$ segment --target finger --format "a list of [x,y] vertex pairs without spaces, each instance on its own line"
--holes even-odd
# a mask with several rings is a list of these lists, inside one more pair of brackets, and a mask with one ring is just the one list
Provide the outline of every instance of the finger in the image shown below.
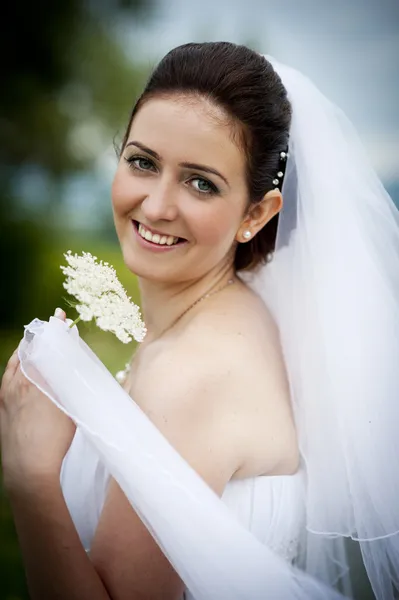
[[17,369],[19,365],[19,363],[18,348],[16,348],[9,360],[6,367],[6,371],[10,372],[10,374],[14,374]]
[[1,381],[0,392],[0,397],[4,390],[9,384],[14,377],[16,372],[18,371],[19,363],[20,365],[18,354],[18,349],[16,349],[10,358],[8,362]]
[[60,308],[56,308],[55,312],[54,313],[54,317],[58,318],[65,321],[66,317],[66,313]]
[[39,391],[47,389],[47,382],[37,370],[36,368],[31,365],[29,369],[29,379],[26,375],[25,372],[21,370],[21,365],[19,365],[16,371],[16,380],[19,380],[19,383],[24,383],[24,385],[31,386],[39,389]]

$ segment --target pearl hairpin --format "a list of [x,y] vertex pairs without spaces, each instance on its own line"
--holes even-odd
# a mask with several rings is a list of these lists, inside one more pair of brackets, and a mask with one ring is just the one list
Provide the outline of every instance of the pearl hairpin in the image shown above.
[[[280,191],[280,188],[282,184],[282,180],[284,176],[284,172],[281,170],[279,170],[276,177],[274,178],[272,182],[275,187],[275,191],[276,190]],[[289,157],[289,153],[284,151],[281,151],[279,157],[280,155],[280,162],[283,161],[285,162],[288,158]],[[280,167],[282,166],[281,164]]]

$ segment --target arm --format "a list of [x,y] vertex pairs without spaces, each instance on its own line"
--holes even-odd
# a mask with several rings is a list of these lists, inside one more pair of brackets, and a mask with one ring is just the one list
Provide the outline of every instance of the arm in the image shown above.
[[[165,354],[156,366],[157,377],[146,376],[144,389],[136,387],[133,396],[161,432],[187,462],[217,494],[221,495],[227,483],[243,464],[243,458],[254,451],[253,436],[258,437],[258,420],[262,420],[262,460],[259,465],[259,474],[274,467],[281,456],[272,433],[273,425],[266,426],[274,409],[265,399],[272,394],[270,378],[265,374],[259,403],[267,407],[263,409],[256,405],[248,408],[251,395],[256,396],[254,385],[254,373],[249,365],[243,373],[243,359],[248,360],[250,365],[255,363],[256,357],[243,350],[244,355],[231,356],[230,339],[222,347],[218,346],[213,355],[208,346],[203,350],[191,347],[192,356],[187,356],[189,351],[184,347],[184,356]],[[142,600],[178,600],[185,589],[182,582],[130,505],[116,483],[112,481],[91,549],[91,559],[114,600],[126,600],[131,597]],[[176,364],[181,365],[180,369],[173,368]]]
[[[221,495],[227,483],[241,464],[237,451],[236,420],[226,418],[224,386],[233,385],[214,360],[210,366],[207,356],[201,356],[199,360],[187,360],[182,370],[170,369],[170,362],[181,364],[181,358],[174,355],[172,360],[169,353],[161,360],[162,364],[157,363],[157,378],[146,377],[145,389],[135,389],[133,396],[164,436],[187,462],[217,494]],[[143,600],[179,600],[184,592],[184,585],[166,557],[132,508],[116,482],[112,480],[90,553],[91,559],[114,600],[125,600],[132,598]]]
[[[60,493],[58,482],[52,477],[51,484],[48,478],[29,478],[29,482],[38,481],[35,491],[23,477],[26,492],[12,493],[12,502],[31,589],[35,598],[92,598],[120,600],[131,599],[178,599],[183,591],[183,584],[130,506],[116,484],[112,484],[93,544],[90,561],[81,546]],[[242,407],[246,402],[248,387],[239,368],[232,377],[230,357],[223,366],[218,355],[210,358],[208,347],[205,354],[188,357],[186,349],[183,357],[173,357],[186,368],[177,372],[165,364],[165,371],[157,367],[158,378],[146,378],[146,387],[135,398],[158,428],[185,459],[219,495],[241,464],[243,447],[248,446],[248,434],[244,434]],[[41,460],[33,460],[34,465],[42,464],[44,457],[49,455],[48,440],[53,438],[46,435]],[[36,539],[40,533],[42,541]],[[108,591],[108,596],[101,580]]]
[[[2,379],[0,391],[0,435],[3,482],[8,494],[24,563],[31,600],[109,600],[109,596],[101,580],[83,549],[65,503],[60,486],[59,475],[62,462],[74,435],[75,427],[71,420],[59,410],[33,385],[21,373],[17,351],[15,351],[8,364]],[[61,310],[60,318],[66,318]]]
[[[37,395],[37,389],[23,380],[27,395],[26,404],[29,423],[33,422],[31,410],[33,406],[40,407],[41,411],[23,446],[31,449],[28,453],[15,453],[15,445],[7,445],[10,416],[3,414],[3,467],[32,600],[93,600],[125,600],[181,598],[185,587],[116,484],[111,484],[90,557],[86,555],[70,517],[59,485],[59,467],[64,448],[55,462],[43,466],[45,456],[54,456],[56,450],[52,445],[51,433],[58,422],[58,441],[66,424],[57,420],[67,418],[45,398]],[[141,404],[161,431],[184,457],[217,492],[221,493],[236,467],[220,441],[221,425],[219,419],[209,421],[209,405],[200,401],[203,395],[202,374],[196,379],[189,378],[189,388],[176,390],[176,386],[162,385],[163,389],[151,390],[147,399],[140,395]],[[38,447],[38,425],[51,417],[42,436],[42,451],[32,456],[32,447]],[[9,406],[16,407],[15,398],[10,396]],[[199,390],[197,395],[192,395],[191,384]],[[160,399],[157,407],[153,402],[153,397]],[[69,433],[64,446],[70,443]],[[171,391],[168,399],[165,387]],[[228,443],[227,448],[235,446]]]
[[65,503],[58,478],[41,481],[40,485],[32,486],[8,492],[25,568],[31,600],[111,600],[99,576],[81,544]]
[[[111,480],[106,500],[92,545],[90,556],[97,570],[114,600],[177,600],[183,597],[184,584],[145,526],[135,512],[116,482]],[[205,420],[201,423],[191,418],[182,407],[177,416],[171,407],[162,406],[162,411],[153,412],[153,419],[164,435],[210,487],[220,495],[233,474],[237,466],[233,459],[233,442],[223,449],[218,435],[214,439],[212,428]],[[221,428],[216,427],[215,433],[220,432]]]

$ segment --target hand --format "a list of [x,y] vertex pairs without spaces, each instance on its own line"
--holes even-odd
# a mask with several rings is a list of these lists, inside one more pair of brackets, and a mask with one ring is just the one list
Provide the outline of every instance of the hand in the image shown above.
[[[2,379],[0,391],[0,437],[4,486],[9,490],[17,490],[40,484],[49,479],[59,478],[62,462],[72,441],[76,428],[72,420],[54,405],[50,399],[36,388],[21,372],[17,349],[10,358]],[[66,316],[63,310],[57,309],[55,316],[65,320]]]

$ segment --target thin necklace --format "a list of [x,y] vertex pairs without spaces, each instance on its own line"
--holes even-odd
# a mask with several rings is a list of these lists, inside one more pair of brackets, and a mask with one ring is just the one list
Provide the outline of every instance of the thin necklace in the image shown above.
[[[235,279],[229,279],[226,283],[219,287],[215,289],[213,287],[206,293],[200,297],[196,300],[190,305],[169,325],[157,336],[156,340],[160,339],[165,333],[171,329],[193,308],[198,304],[204,300],[212,296],[226,288],[226,287],[235,283]],[[124,384],[131,369],[131,361],[125,365],[125,370],[117,372],[115,377],[120,384]]]
[[219,287],[215,289],[213,287],[206,293],[199,298],[186,308],[167,328],[162,331],[160,335],[158,335],[156,339],[158,339],[177,324],[181,320],[183,316],[198,304],[202,301],[212,296],[226,288],[226,287],[235,283],[235,279],[229,279],[226,283]]

